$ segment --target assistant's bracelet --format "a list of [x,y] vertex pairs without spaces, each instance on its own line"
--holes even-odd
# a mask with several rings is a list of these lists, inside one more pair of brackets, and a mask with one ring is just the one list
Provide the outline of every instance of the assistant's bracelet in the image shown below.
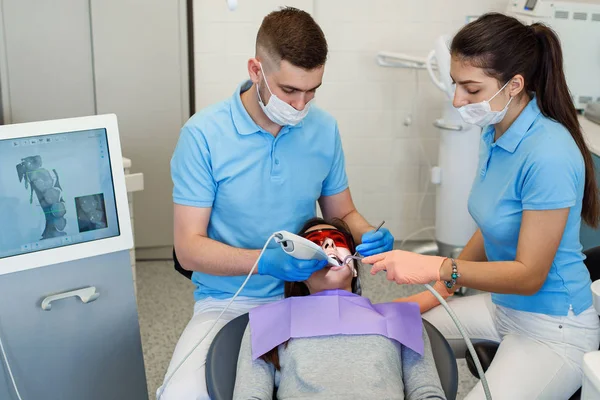
[[445,281],[446,287],[449,289],[453,288],[456,284],[457,283],[457,279],[461,276],[458,272],[458,270],[456,262],[453,258],[450,258],[452,265],[451,281]]

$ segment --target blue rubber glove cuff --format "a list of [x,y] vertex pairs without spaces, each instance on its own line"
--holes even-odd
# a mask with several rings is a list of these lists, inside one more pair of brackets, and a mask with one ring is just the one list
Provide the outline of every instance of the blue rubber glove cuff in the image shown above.
[[261,275],[269,275],[284,281],[297,282],[303,281],[307,279],[315,272],[327,266],[327,261],[323,260],[302,260],[294,258],[282,250],[280,246],[266,249],[258,263],[258,273]]
[[365,257],[393,250],[394,238],[387,228],[381,228],[376,233],[374,230],[366,233],[362,236],[362,243],[356,247],[356,251],[360,254]]

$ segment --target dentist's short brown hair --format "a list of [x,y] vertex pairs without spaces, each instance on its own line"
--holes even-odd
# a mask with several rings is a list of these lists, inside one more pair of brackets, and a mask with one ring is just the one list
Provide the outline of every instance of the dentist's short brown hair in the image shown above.
[[278,11],[271,12],[264,18],[257,35],[256,44],[256,55],[267,57],[278,66],[283,59],[293,65],[307,70],[311,70],[323,66],[327,60],[328,46],[323,31],[309,13],[292,7],[285,7]]

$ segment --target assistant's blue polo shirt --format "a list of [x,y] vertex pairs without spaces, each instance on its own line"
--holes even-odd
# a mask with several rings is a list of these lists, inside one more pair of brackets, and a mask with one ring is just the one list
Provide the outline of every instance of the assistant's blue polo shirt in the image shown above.
[[569,214],[564,233],[547,278],[540,291],[532,296],[501,294],[492,294],[493,303],[518,310],[564,316],[572,308],[576,315],[592,306],[591,283],[589,273],[583,262],[584,258],[579,238],[582,204],[585,180],[585,167],[582,155],[571,135],[564,126],[542,115],[534,97],[511,126],[498,140],[494,142],[495,127],[490,126],[483,133],[480,153],[479,166],[469,199],[469,211],[483,234],[485,250],[489,261],[515,261],[523,210],[547,210],[569,208]]

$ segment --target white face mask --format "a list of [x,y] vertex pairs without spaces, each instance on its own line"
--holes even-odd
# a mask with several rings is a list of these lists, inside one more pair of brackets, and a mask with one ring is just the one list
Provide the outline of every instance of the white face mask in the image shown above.
[[464,122],[482,127],[482,128],[486,126],[499,123],[505,116],[507,112],[509,104],[510,104],[513,98],[511,97],[505,107],[500,111],[492,111],[489,102],[495,98],[510,82],[509,80],[490,100],[477,103],[468,104],[457,109],[458,110]]
[[303,110],[298,110],[277,97],[270,89],[261,63],[259,63],[261,70],[263,74],[264,80],[271,95],[268,104],[265,105],[261,98],[259,89],[257,87],[257,91],[259,103],[263,111],[270,120],[276,124],[282,126],[288,125],[295,126],[305,118],[309,111],[312,100],[306,103]]

